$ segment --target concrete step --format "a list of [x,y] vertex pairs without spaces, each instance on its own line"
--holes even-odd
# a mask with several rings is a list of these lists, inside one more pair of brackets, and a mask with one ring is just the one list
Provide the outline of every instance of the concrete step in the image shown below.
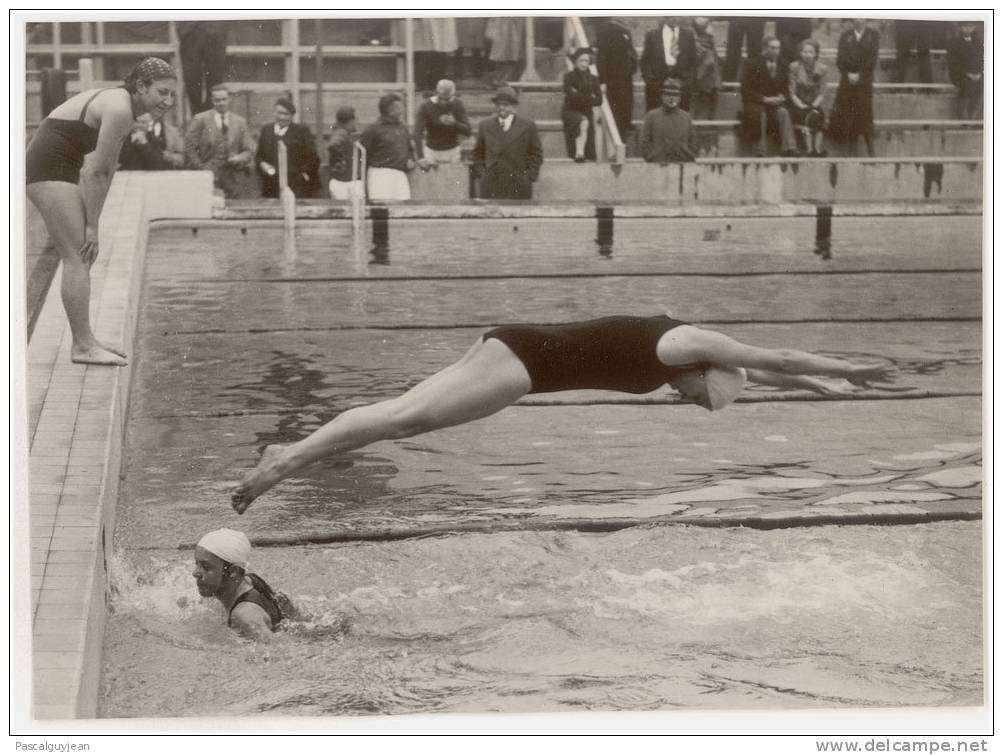
[[[922,155],[936,155],[948,157],[981,157],[984,153],[984,133],[981,122],[960,121],[876,120],[875,148],[879,157],[908,157]],[[695,125],[701,157],[753,157],[751,146],[743,143],[736,133],[737,121],[731,120],[697,121]],[[546,160],[567,158],[562,122],[553,120],[542,120],[537,122]],[[864,145],[842,145],[826,143],[825,148],[833,156],[864,156]],[[626,141],[628,157],[639,157],[638,139],[641,122],[635,121],[636,130],[628,133]],[[466,150],[472,150],[475,138],[468,138],[461,145]],[[778,153],[779,145],[773,145],[772,150]]]
[[[624,165],[576,164],[566,159],[545,161],[538,183],[534,184],[534,199],[539,202],[572,201],[644,202],[669,206],[785,204],[795,202],[844,202],[877,201],[906,204],[913,201],[978,202],[982,200],[983,166],[981,159],[923,156],[906,159],[738,159],[703,159],[694,163],[679,163],[662,166],[631,160]],[[433,171],[412,173],[412,198],[417,201],[459,201],[469,198],[470,179],[467,165],[444,165]]]
[[[927,119],[936,120],[957,118],[957,90],[951,85],[914,85],[880,84],[875,86],[874,107],[876,119]],[[519,114],[536,120],[558,118],[563,102],[563,93],[559,84],[545,83],[527,84],[514,82],[513,86],[520,92]],[[460,93],[471,120],[493,115],[492,93],[484,92]],[[736,83],[726,83],[719,93],[716,117],[733,118],[740,105],[740,86]],[[637,81],[634,88],[634,118],[641,118],[646,109],[643,83]],[[824,109],[831,108],[839,84],[829,83]]]

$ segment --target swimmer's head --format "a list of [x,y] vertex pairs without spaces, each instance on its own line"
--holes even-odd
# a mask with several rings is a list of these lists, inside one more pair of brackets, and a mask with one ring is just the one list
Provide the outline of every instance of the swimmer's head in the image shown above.
[[723,408],[734,401],[740,394],[745,384],[746,374],[744,369],[713,364],[702,367],[696,367],[686,370],[671,381],[671,385],[678,391],[683,399],[690,401],[710,411],[715,411]]
[[234,580],[242,579],[247,569],[251,546],[246,536],[241,532],[228,529],[220,529],[209,533],[200,540],[195,549],[195,570],[192,575],[195,579],[200,594],[207,597],[221,594],[227,585]]
[[160,118],[176,103],[178,78],[176,72],[172,66],[160,58],[148,57],[135,66],[125,78],[123,86],[133,97],[133,112],[137,115],[150,112],[155,121]]

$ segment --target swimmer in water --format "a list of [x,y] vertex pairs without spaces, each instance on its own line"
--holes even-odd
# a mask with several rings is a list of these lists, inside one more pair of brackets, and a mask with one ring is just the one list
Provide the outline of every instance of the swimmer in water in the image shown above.
[[219,529],[205,535],[196,546],[194,554],[196,568],[193,573],[199,593],[204,597],[215,597],[222,603],[227,615],[227,624],[243,635],[255,639],[268,639],[283,620],[292,616],[292,604],[284,594],[275,592],[261,577],[247,571],[251,545],[244,533],[229,529]]
[[[163,116],[176,100],[177,74],[166,61],[150,57],[136,65],[121,87],[89,90],[79,93],[57,107],[42,121],[27,148],[26,161],[27,195],[41,215],[63,265],[61,295],[72,333],[71,361],[79,363],[120,366],[126,365],[125,353],[97,341],[90,324],[90,269],[98,255],[98,231],[100,215],[118,164],[120,150],[138,116],[148,113],[156,120]],[[92,157],[83,165],[87,154]]]
[[[727,336],[662,315],[651,317],[616,316],[554,326],[507,326],[490,330],[457,362],[421,382],[397,398],[347,410],[298,443],[266,446],[257,467],[246,475],[231,497],[233,509],[242,514],[254,499],[297,470],[324,457],[361,448],[376,441],[405,438],[483,418],[502,410],[527,394],[590,389],[646,394],[668,383],[685,399],[713,412],[737,399],[746,380],[785,389],[808,389],[823,395],[847,395],[856,386],[892,380],[895,368],[881,363],[860,364],[786,348],[770,349],[743,344]],[[842,379],[827,382],[816,376]]]

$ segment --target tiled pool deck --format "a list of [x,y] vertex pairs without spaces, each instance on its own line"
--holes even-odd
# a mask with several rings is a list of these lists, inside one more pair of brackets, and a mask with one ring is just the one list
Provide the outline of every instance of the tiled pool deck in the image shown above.
[[[28,517],[21,506],[15,508],[15,523],[30,529],[30,549],[33,718],[49,720],[95,717],[107,586],[106,561],[110,546],[132,369],[77,365],[70,362],[70,336],[55,280],[43,307],[27,350],[28,435],[30,466]],[[101,254],[92,271],[92,310],[99,339],[132,349],[149,224],[156,219],[207,219],[212,215],[213,199],[210,174],[180,172],[167,174],[118,174],[107,200],[101,228]],[[458,217],[496,212],[490,207],[466,205],[434,208],[403,205],[392,210],[393,216]],[[980,213],[981,207],[973,206],[913,205],[906,212]],[[578,212],[587,215],[595,208],[519,207],[519,211],[546,217]],[[716,207],[713,214],[745,214],[747,208]],[[769,213],[784,216],[801,213],[786,206],[773,206]],[[648,208],[646,214],[678,212],[679,208]],[[860,207],[858,214],[885,214],[872,208]],[[853,207],[843,205],[838,214],[853,214]],[[626,216],[641,212],[636,208],[623,208]],[[267,215],[264,206],[257,208],[258,218]],[[221,217],[243,217],[237,210]]]

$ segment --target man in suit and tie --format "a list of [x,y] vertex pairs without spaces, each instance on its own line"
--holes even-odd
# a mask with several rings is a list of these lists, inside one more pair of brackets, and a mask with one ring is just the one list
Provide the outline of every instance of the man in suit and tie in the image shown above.
[[632,127],[633,97],[633,77],[637,69],[637,55],[629,29],[608,17],[596,18],[597,30],[597,48],[596,65],[600,83],[605,86],[605,92],[621,137],[625,135]]
[[782,155],[786,157],[799,156],[790,115],[786,107],[789,90],[787,65],[781,58],[781,43],[776,37],[767,37],[763,42],[763,56],[748,62],[744,68],[741,85],[742,114],[742,124],[745,137],[754,143],[756,156],[766,156],[767,130],[772,126],[780,138]]
[[296,109],[293,101],[285,96],[277,100],[274,111],[275,122],[263,126],[259,135],[255,160],[262,181],[262,197],[277,199],[280,195],[278,143],[283,142],[287,148],[287,184],[297,198],[311,198],[320,187],[319,170],[320,162],[314,138],[309,128],[304,124],[292,122]]
[[666,79],[671,78],[679,81],[683,89],[683,93],[680,106],[683,110],[689,110],[690,93],[697,63],[697,54],[695,34],[689,23],[683,24],[677,17],[663,17],[660,27],[646,33],[640,64],[640,71],[645,84],[646,112],[660,107],[662,86]]
[[188,167],[197,170],[211,170],[214,175],[214,183],[228,199],[246,194],[254,150],[245,119],[230,111],[230,94],[225,85],[216,85],[211,92],[213,109],[197,114],[192,119],[185,134],[185,151]]
[[516,115],[518,96],[513,88],[504,86],[499,88],[492,100],[497,108],[497,115],[483,120],[479,123],[477,139],[473,152],[473,165],[475,176],[480,178],[479,198],[487,199],[532,199],[532,185],[538,178],[543,159],[543,151],[536,124],[533,120]]

